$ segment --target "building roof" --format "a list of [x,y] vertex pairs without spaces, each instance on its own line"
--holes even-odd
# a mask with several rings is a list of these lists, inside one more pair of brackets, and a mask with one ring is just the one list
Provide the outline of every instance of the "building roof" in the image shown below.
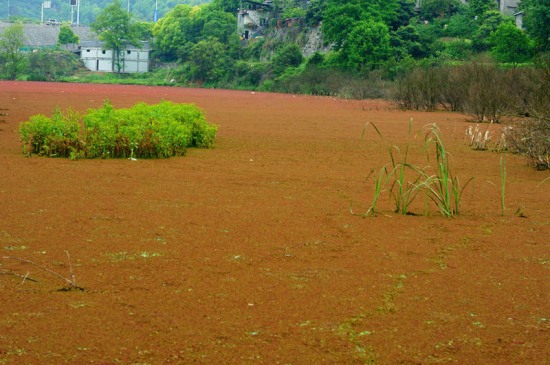
[[[82,41],[81,40],[80,45],[82,49],[87,48],[104,48],[104,42],[103,42],[96,39],[94,40]],[[146,51],[151,49],[149,42],[143,41],[142,40],[141,45],[142,45],[140,49],[145,50],[147,50]],[[132,45],[127,45],[127,49],[129,50],[134,49],[138,49],[138,48]]]
[[[48,47],[57,45],[60,26],[51,25],[29,24],[24,24],[24,31],[25,39],[24,43],[26,47]],[[81,42],[83,42],[97,39],[97,35],[88,27],[80,26],[76,26],[71,28],[79,37]],[[0,22],[0,32],[3,32],[5,28],[6,28],[14,24],[12,23]]]

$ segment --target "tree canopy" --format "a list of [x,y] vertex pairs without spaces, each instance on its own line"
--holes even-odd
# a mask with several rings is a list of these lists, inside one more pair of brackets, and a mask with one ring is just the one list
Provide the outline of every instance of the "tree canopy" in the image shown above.
[[532,42],[525,33],[516,27],[513,23],[507,21],[502,23],[497,27],[496,31],[491,34],[490,41],[492,45],[491,53],[497,61],[516,64],[528,61],[533,57],[533,49]]
[[534,38],[538,49],[543,52],[550,51],[550,0],[522,0],[520,4],[520,8],[523,12],[523,24],[527,33],[533,38]]
[[25,69],[26,58],[21,49],[24,45],[24,31],[22,23],[15,23],[4,29],[4,30],[0,35],[0,71],[8,80],[15,80],[20,73]]
[[58,36],[58,43],[59,45],[63,45],[74,44],[79,43],[80,40],[77,34],[76,35],[68,24],[63,24],[60,29]]
[[98,34],[98,38],[105,43],[106,48],[113,50],[115,56],[114,61],[114,66],[119,73],[122,69],[121,58],[121,52],[126,49],[128,45],[133,45],[140,48],[140,42],[137,31],[131,20],[131,15],[122,6],[120,0],[113,0],[113,3],[104,8],[102,12],[98,16],[95,22],[91,24],[91,28]]

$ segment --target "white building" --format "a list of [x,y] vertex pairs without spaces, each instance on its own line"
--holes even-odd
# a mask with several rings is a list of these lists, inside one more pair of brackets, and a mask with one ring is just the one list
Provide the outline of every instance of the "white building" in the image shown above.
[[[99,41],[89,41],[87,42],[81,42],[80,47],[82,61],[87,68],[92,71],[105,72],[116,72],[117,68],[113,51],[105,48],[104,43]],[[150,68],[150,47],[148,42],[142,42],[142,47],[140,48],[130,45],[121,53],[120,60],[122,73],[142,73],[149,72]]]
[[265,28],[268,24],[268,22],[272,8],[272,0],[266,0],[262,3],[258,3],[250,0],[243,0],[241,3],[242,8],[239,9],[237,16],[238,21],[237,28],[238,33],[241,37],[241,39],[246,40],[260,36],[262,36]]

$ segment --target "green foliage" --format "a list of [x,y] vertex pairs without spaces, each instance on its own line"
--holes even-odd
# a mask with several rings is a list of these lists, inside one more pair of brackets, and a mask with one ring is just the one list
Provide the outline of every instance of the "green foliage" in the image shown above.
[[282,74],[287,68],[292,67],[297,67],[302,63],[303,59],[302,53],[300,48],[297,44],[293,43],[289,43],[279,50],[274,56],[272,60],[272,67],[274,75],[278,76]]
[[442,54],[442,57],[445,57],[450,60],[467,60],[471,58],[473,54],[473,50],[472,43],[466,40],[462,39],[457,39],[459,40],[454,40],[444,43],[445,48]]
[[358,21],[375,22],[380,22],[384,24],[389,28],[396,29],[400,26],[405,25],[408,20],[403,19],[409,14],[410,6],[410,1],[400,0],[349,0],[345,1],[335,0],[326,0],[326,8],[324,12],[323,25],[323,32],[326,42],[333,43],[336,49],[342,48],[345,43],[348,36],[357,25]]
[[133,27],[136,34],[136,38],[141,41],[151,41],[153,38],[153,31],[154,23],[152,22],[141,21],[137,21],[133,23]]
[[214,37],[209,39],[200,41],[193,46],[189,58],[188,63],[190,67],[190,77],[192,81],[209,82],[219,81],[224,75],[227,69],[227,64],[229,63],[229,59],[226,54],[226,47]]
[[429,55],[429,51],[426,47],[417,28],[412,25],[407,25],[399,28],[390,34],[390,41],[394,57],[399,60],[406,58],[408,56],[418,59],[425,57]]
[[[161,51],[164,58],[170,60],[178,60],[182,63],[188,62],[192,54],[195,59],[200,55],[197,55],[197,50],[193,50],[196,45],[200,48],[204,48],[204,44],[198,45],[200,41],[212,42],[213,39],[217,40],[223,47],[224,56],[232,56],[238,46],[238,38],[236,34],[236,19],[234,15],[222,11],[215,4],[206,6],[194,7],[187,5],[178,5],[156,24],[153,29],[153,33],[155,37],[157,49]],[[227,70],[220,70],[219,72],[223,73]]]
[[408,25],[412,19],[416,17],[415,4],[415,0],[398,0],[397,3],[398,5],[396,9],[395,18],[391,20],[391,24],[389,26],[391,30],[395,30],[400,27]]
[[56,108],[51,118],[45,116],[40,114],[31,116],[29,121],[20,124],[19,132],[21,140],[23,144],[23,152],[27,155],[36,154],[49,157],[67,157],[81,148],[81,143],[78,137],[78,133],[80,128],[77,114],[69,110],[64,113]]
[[211,4],[213,6],[222,11],[234,14],[234,12],[235,14],[240,6],[241,0],[213,0]]
[[447,18],[458,12],[460,8],[460,0],[422,0],[422,5],[420,11],[422,18],[428,20],[432,20],[436,18]]
[[391,53],[390,42],[390,38],[388,28],[384,23],[371,20],[369,21],[361,21],[356,24],[347,38],[346,42],[343,47],[341,54],[345,64],[348,68],[362,71],[376,68],[384,61],[388,59]]
[[162,158],[184,155],[188,147],[211,147],[218,127],[207,123],[201,110],[194,105],[176,104],[169,102],[162,102],[156,105],[138,104],[131,108],[115,109],[107,100],[102,108],[88,110],[83,117],[83,131],[80,127],[80,116],[70,111],[64,114],[57,109],[51,118],[40,115],[31,117],[29,121],[22,123],[19,129],[24,152],[29,155],[33,153],[50,157],[93,158]]
[[341,5],[330,0],[326,0],[328,1],[327,7],[325,11],[324,18],[322,25],[322,29],[324,38],[327,43],[333,43],[336,50],[340,49],[344,44],[348,34],[350,34],[356,22],[361,20],[363,11],[360,5],[348,3],[345,3]]
[[66,51],[43,49],[29,54],[28,58],[30,75],[28,80],[37,81],[58,81],[60,78],[73,75],[76,71],[78,69],[79,63],[78,57],[74,54]]
[[113,3],[104,8],[91,25],[92,30],[98,34],[98,38],[105,43],[106,48],[113,50],[115,57],[113,61],[116,70],[119,74],[122,68],[121,58],[121,54],[129,44],[139,47],[141,46],[138,36],[137,28],[131,23],[131,16],[127,11],[123,9],[120,0],[113,0]]
[[481,18],[487,12],[493,10],[497,10],[497,2],[493,0],[468,0],[468,14],[472,17],[476,17]]
[[197,38],[195,22],[195,14],[199,8],[194,8],[188,5],[178,5],[164,17],[159,20],[155,25],[153,29],[153,34],[156,41],[156,47],[167,55],[169,59],[175,59],[179,58],[185,61],[187,52],[185,50],[190,48]]
[[537,49],[542,52],[550,51],[550,0],[522,0],[520,3],[520,9],[524,11],[523,24],[526,31],[536,42]]
[[428,196],[435,204],[443,216],[450,217],[459,214],[459,209],[463,191],[474,178],[471,178],[462,186],[458,177],[453,175],[450,164],[449,155],[446,149],[439,129],[435,123],[427,127],[427,132],[425,138],[425,146],[428,147],[432,144],[435,148],[435,173],[425,178],[421,185],[427,189]]
[[467,14],[459,14],[455,15],[450,18],[445,31],[445,35],[450,37],[454,37],[466,39],[471,39],[475,33],[479,26],[480,22],[478,21],[471,15],[466,13]]
[[80,40],[77,34],[76,35],[68,24],[63,24],[60,28],[60,30],[58,36],[58,45],[62,45],[75,44],[79,43]]
[[322,22],[323,18],[323,14],[326,8],[327,0],[311,0],[307,9],[305,17],[306,23],[312,26],[316,26]]
[[477,20],[481,23],[480,24],[473,36],[472,43],[473,48],[478,52],[486,51],[490,49],[490,39],[491,35],[505,19],[499,12],[495,10],[491,10],[484,13],[484,15]]
[[526,62],[532,59],[534,48],[531,41],[523,31],[510,22],[502,22],[497,28],[495,32],[491,34],[489,41],[493,46],[491,52],[494,58],[499,62],[516,64]]
[[[453,175],[450,167],[449,154],[446,150],[439,129],[435,123],[426,127],[425,144],[428,165],[424,168],[409,162],[409,142],[402,149],[398,146],[387,144],[391,162],[380,169],[378,175],[374,176],[374,189],[373,200],[364,217],[376,214],[376,205],[382,194],[387,190],[394,205],[394,212],[405,215],[410,214],[411,205],[419,194],[424,192],[435,205],[443,217],[451,217],[460,213],[460,203],[462,199],[462,194],[465,188],[474,178],[469,179],[463,187],[458,177]],[[384,141],[381,131],[373,124],[367,123],[363,131],[363,137],[368,126],[372,126],[376,131],[377,135]],[[434,172],[430,173],[432,169],[430,165],[430,159],[434,160]],[[409,124],[409,136],[411,135],[412,123],[412,118]],[[429,149],[433,144],[434,152],[430,153]],[[370,176],[376,173],[372,170]]]
[[241,87],[249,88],[254,89],[258,87],[265,76],[268,70],[269,65],[267,62],[247,61],[241,60],[236,62],[234,70],[237,85]]
[[6,78],[10,80],[14,80],[26,69],[26,60],[25,56],[21,50],[24,44],[24,34],[23,25],[20,23],[15,23],[4,29],[4,30],[0,35],[0,72],[3,78]]

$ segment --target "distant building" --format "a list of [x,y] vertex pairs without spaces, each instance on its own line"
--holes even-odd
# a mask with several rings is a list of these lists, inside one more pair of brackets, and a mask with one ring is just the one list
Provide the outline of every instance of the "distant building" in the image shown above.
[[[24,51],[31,51],[46,48],[52,48],[57,46],[59,32],[61,27],[57,26],[33,24],[23,24],[24,36]],[[80,26],[71,28],[79,37],[81,42],[97,39],[97,36],[93,33],[89,27]],[[0,22],[0,32],[3,32],[5,28],[6,28],[14,24],[12,23]],[[73,48],[77,48],[75,44]]]
[[498,0],[499,11],[503,14],[506,15],[513,15],[517,13],[518,12],[520,0]]
[[242,8],[238,9],[237,19],[238,17],[237,30],[238,33],[241,37],[241,39],[246,40],[264,35],[264,30],[267,26],[272,8],[272,1],[267,0],[262,3],[248,0],[243,0],[241,3]]
[[[92,71],[103,72],[116,72],[117,68],[115,64],[115,59],[113,51],[105,48],[104,43],[99,41],[89,41],[87,42],[81,42],[80,47],[82,61],[87,68]],[[121,73],[144,73],[150,71],[150,53],[151,49],[148,42],[142,42],[142,47],[140,48],[130,45],[121,53]]]
[[514,14],[515,22],[515,23],[518,28],[523,30],[523,11],[520,11]]

